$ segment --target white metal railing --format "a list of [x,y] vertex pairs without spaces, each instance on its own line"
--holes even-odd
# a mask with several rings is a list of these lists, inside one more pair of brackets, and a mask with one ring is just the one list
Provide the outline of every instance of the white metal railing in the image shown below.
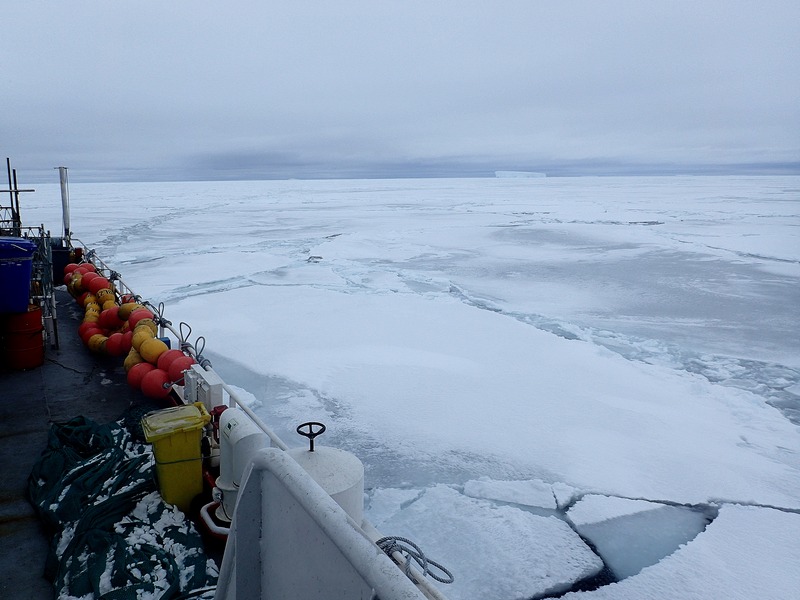
[[242,401],[231,387],[223,381],[223,387],[229,395],[230,398],[237,407],[247,414],[248,417],[253,421],[255,425],[269,437],[273,445],[278,448],[285,451],[290,449],[271,428],[265,423]]

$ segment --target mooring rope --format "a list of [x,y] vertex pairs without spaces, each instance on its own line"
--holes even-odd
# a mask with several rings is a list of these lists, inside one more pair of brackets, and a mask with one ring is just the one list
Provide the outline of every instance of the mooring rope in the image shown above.
[[[431,559],[427,558],[419,546],[407,538],[396,536],[386,536],[376,541],[376,543],[390,558],[393,552],[398,552],[405,555],[405,574],[413,580],[411,572],[411,562],[412,558],[422,569],[423,576],[428,575],[435,580],[445,584],[453,583],[454,577],[450,571],[439,563]],[[432,572],[429,566],[433,566],[446,576],[441,577]]]

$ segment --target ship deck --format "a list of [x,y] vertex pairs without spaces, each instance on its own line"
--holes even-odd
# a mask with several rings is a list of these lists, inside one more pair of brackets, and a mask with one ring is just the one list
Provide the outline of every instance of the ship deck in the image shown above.
[[82,316],[73,300],[63,289],[56,290],[59,348],[54,350],[48,343],[43,366],[25,371],[0,370],[0,460],[3,476],[0,480],[0,598],[52,599],[55,595],[52,584],[43,576],[49,541],[26,494],[27,480],[33,466],[45,446],[50,425],[82,415],[102,424],[116,420],[131,407],[147,408],[153,403],[126,385],[125,373],[120,360],[92,355],[83,345],[76,332]]

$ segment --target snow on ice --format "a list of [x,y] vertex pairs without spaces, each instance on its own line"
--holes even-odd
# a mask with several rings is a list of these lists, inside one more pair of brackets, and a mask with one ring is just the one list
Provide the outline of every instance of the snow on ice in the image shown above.
[[[325,420],[329,430],[318,443],[344,447],[365,461],[370,515],[383,533],[413,537],[431,557],[455,571],[457,579],[445,592],[453,598],[520,598],[552,593],[598,572],[602,565],[579,534],[592,544],[621,581],[570,598],[794,597],[798,588],[798,525],[800,505],[800,319],[800,177],[672,177],[668,178],[503,178],[460,180],[314,181],[72,185],[73,230],[148,300],[167,303],[167,319],[187,322],[207,340],[207,354],[225,379],[251,393],[257,410],[291,446],[301,445],[292,432],[300,421]],[[59,230],[58,185],[41,186],[23,218]],[[641,528],[649,565],[631,563],[618,542]]]
[[706,531],[658,563],[645,569],[638,575],[590,592],[566,594],[565,600],[692,600],[700,598],[761,599],[780,600],[795,597],[800,586],[800,546],[797,542],[800,535],[800,515],[766,508],[726,504],[720,510],[719,516],[707,527]]
[[[416,500],[406,505],[398,513],[373,524],[388,535],[399,534],[416,542],[430,559],[443,563],[453,572],[455,579],[452,585],[439,587],[452,598],[520,598],[560,592],[570,588],[573,582],[594,575],[602,569],[603,563],[565,522],[553,516],[543,517],[509,506],[498,506],[482,500],[469,498],[442,484],[424,490]],[[454,556],[452,548],[462,549],[459,557]],[[430,518],[435,513],[436,527],[431,527]]]

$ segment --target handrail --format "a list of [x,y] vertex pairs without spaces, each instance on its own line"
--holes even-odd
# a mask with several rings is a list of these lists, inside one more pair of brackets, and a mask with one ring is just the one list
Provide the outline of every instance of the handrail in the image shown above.
[[270,439],[273,445],[278,448],[285,451],[290,449],[271,428],[265,423],[240,399],[236,393],[228,384],[223,381],[222,383],[223,387],[228,393],[231,399],[243,412],[245,412],[258,428],[262,430]]

